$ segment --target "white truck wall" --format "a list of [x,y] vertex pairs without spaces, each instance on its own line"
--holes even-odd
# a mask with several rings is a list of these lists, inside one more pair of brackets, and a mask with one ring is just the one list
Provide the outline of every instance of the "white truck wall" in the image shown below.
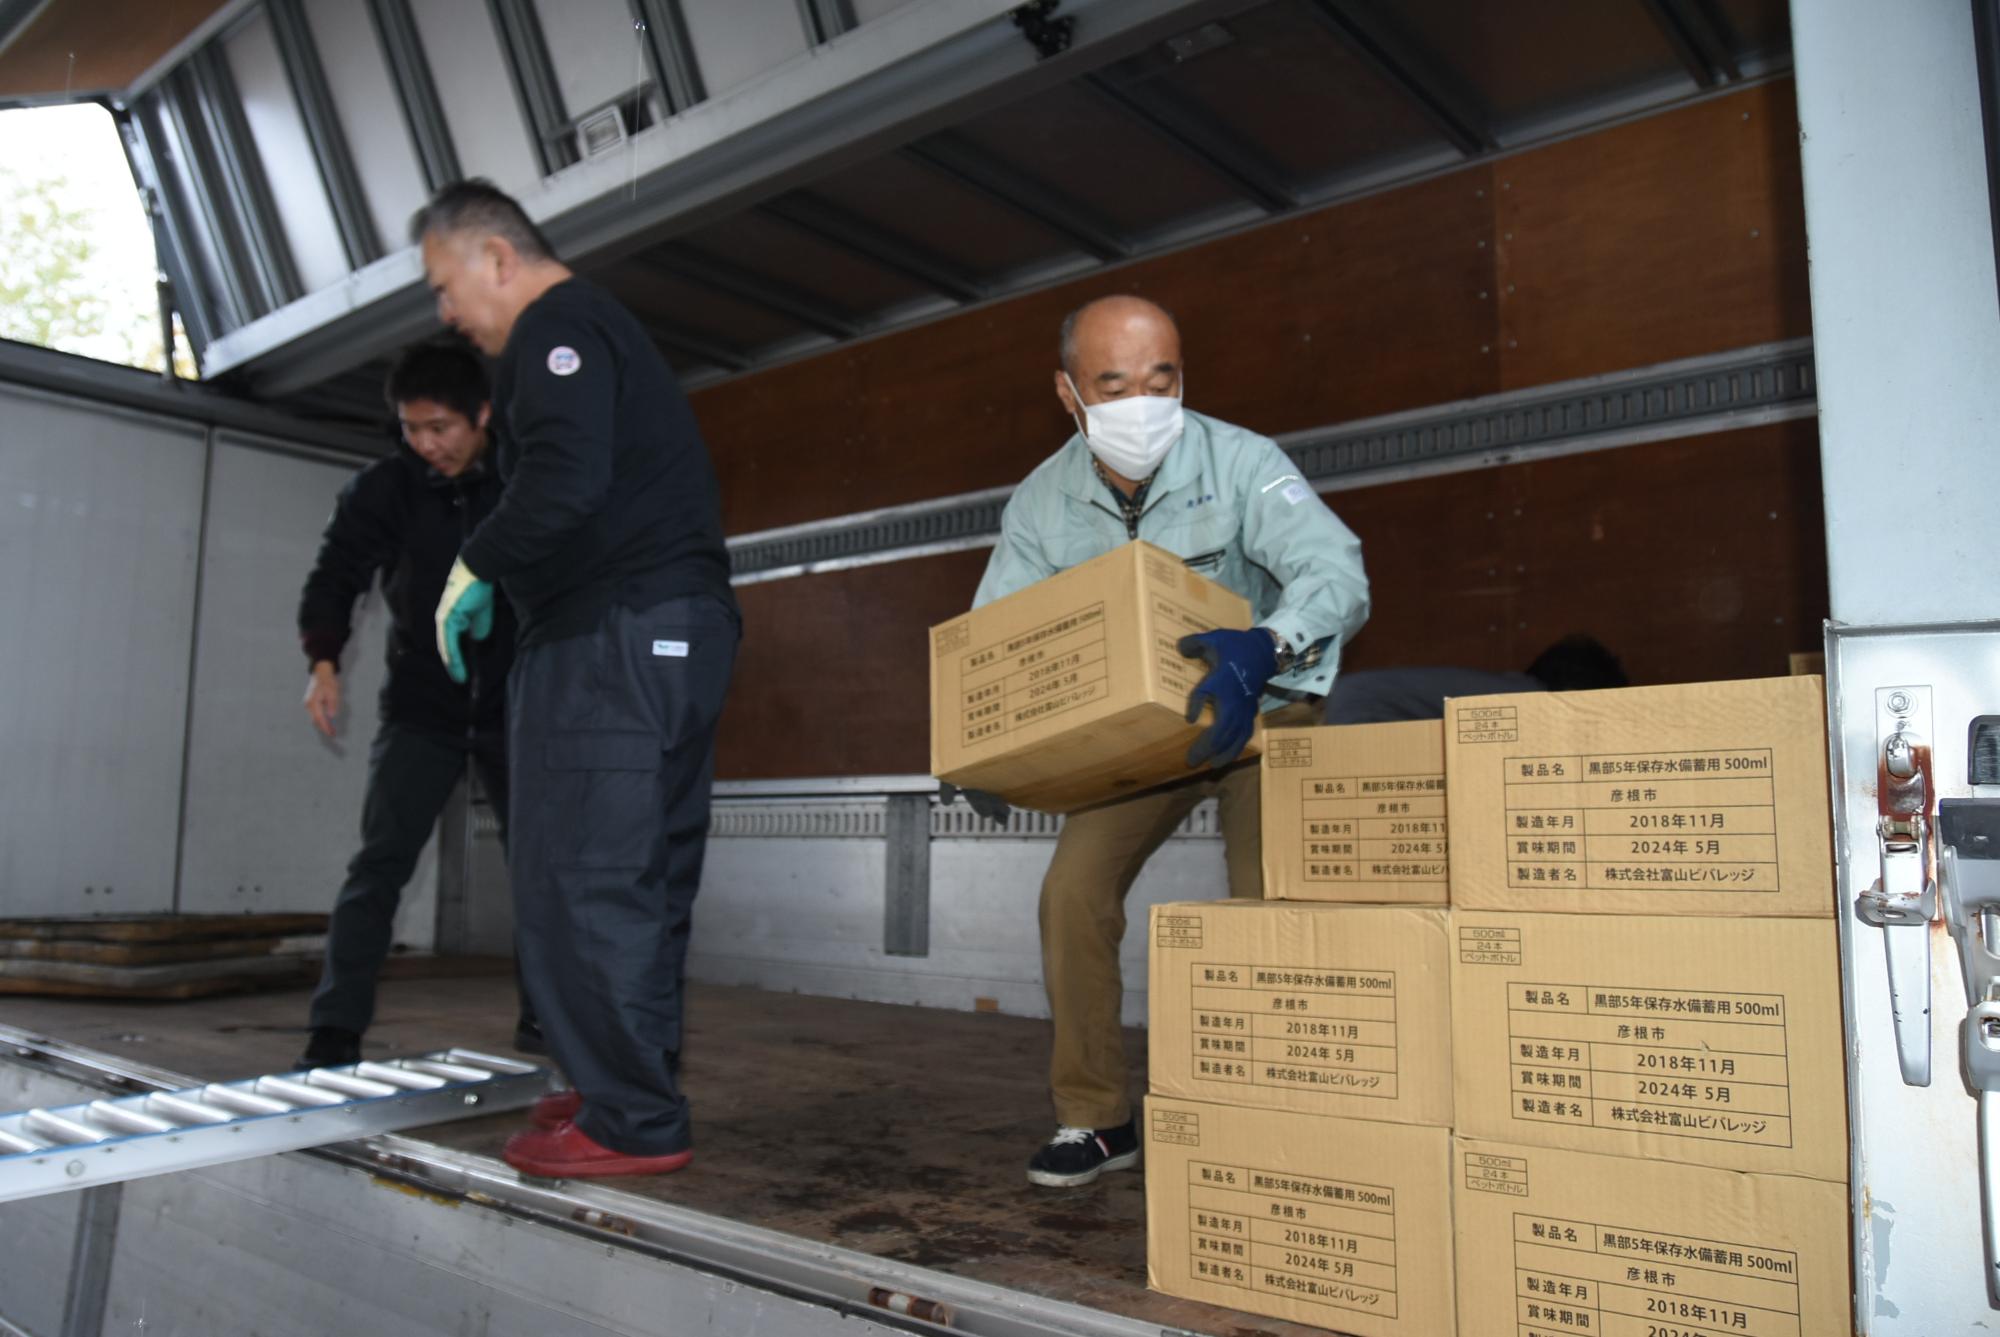
[[[0,693],[0,915],[326,910],[353,852],[382,668],[384,621],[372,597],[347,653],[345,737],[328,747],[308,725],[300,704],[307,674],[293,625],[298,593],[337,490],[355,466],[284,452],[284,444],[206,431],[189,424],[0,383]],[[397,941],[428,948],[434,935],[435,859],[428,850],[406,898]]]
[[157,911],[171,908],[204,464],[204,439],[197,429],[106,411],[93,412],[0,388],[0,646],[0,915]]

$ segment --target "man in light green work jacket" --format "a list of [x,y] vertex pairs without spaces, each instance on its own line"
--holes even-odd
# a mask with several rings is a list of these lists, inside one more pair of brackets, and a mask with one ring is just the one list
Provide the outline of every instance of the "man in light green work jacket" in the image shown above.
[[[1190,698],[1190,718],[1211,704],[1216,718],[1190,751],[1188,780],[1072,815],[1065,824],[1041,892],[1040,919],[1045,981],[1054,1027],[1051,1084],[1059,1130],[1028,1164],[1031,1183],[1068,1188],[1137,1163],[1138,1150],[1120,1022],[1122,995],[1119,948],[1125,927],[1124,899],[1146,861],[1200,801],[1218,798],[1231,897],[1261,897],[1259,769],[1239,757],[1260,711],[1274,723],[1311,723],[1335,676],[1340,649],[1369,615],[1369,593],[1358,541],[1269,438],[1183,409],[1180,337],[1169,313],[1139,297],[1119,296],[1092,301],[1064,321],[1055,391],[1080,431],[1022,482],[1005,509],[1000,537],[974,601],[980,606],[1138,538],[1159,545],[1251,602],[1255,626],[1217,629],[1182,641],[1182,653],[1206,660],[1209,670]],[[967,795],[984,816],[1005,819],[1005,805],[991,795]]]

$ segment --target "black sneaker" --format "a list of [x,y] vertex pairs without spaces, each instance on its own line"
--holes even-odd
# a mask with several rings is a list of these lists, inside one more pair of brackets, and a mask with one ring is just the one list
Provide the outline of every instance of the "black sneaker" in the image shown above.
[[297,1061],[297,1068],[306,1069],[352,1065],[361,1061],[360,1036],[354,1032],[332,1027],[313,1027],[307,1047]]
[[1139,1161],[1139,1152],[1134,1119],[1122,1125],[1102,1130],[1060,1126],[1055,1136],[1035,1154],[1028,1165],[1027,1177],[1030,1182],[1045,1187],[1075,1187],[1093,1183],[1102,1172],[1129,1169]]

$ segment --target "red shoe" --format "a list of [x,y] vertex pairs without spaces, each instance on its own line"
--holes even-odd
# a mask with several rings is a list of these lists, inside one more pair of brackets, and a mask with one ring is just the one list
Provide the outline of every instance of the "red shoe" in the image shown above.
[[538,1099],[530,1109],[530,1120],[535,1128],[552,1129],[565,1122],[572,1120],[580,1110],[582,1103],[581,1094],[573,1089],[550,1092]]
[[548,1179],[590,1178],[635,1175],[661,1175],[677,1171],[692,1163],[692,1150],[665,1155],[651,1156],[628,1155],[603,1147],[569,1121],[549,1130],[527,1130],[513,1135],[503,1147],[503,1159],[521,1174]]

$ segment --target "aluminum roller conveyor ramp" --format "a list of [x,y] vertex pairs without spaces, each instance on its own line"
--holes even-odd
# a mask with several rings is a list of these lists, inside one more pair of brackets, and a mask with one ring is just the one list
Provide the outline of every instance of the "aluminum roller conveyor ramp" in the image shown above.
[[453,1048],[415,1057],[306,1070],[0,1114],[0,1203],[248,1159],[527,1106],[549,1089],[548,1069],[472,1050]]

